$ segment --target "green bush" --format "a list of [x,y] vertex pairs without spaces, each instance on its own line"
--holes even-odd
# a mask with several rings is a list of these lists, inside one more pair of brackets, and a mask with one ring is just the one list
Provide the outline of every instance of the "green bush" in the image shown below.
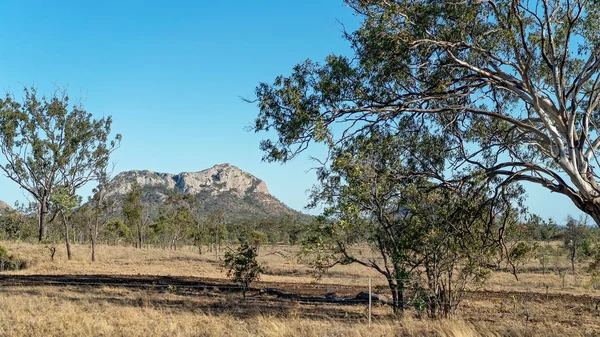
[[227,276],[237,283],[241,285],[242,289],[243,298],[245,298],[249,285],[254,281],[259,279],[260,275],[263,271],[263,267],[256,260],[258,247],[249,245],[245,242],[235,251],[229,251],[225,253],[224,265],[227,270]]
[[28,265],[26,261],[17,258],[13,256],[8,254],[7,248],[0,246],[0,271],[16,270],[25,269]]

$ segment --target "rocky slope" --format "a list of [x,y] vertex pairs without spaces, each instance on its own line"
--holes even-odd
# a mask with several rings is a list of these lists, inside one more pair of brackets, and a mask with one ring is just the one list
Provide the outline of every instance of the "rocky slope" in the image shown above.
[[235,220],[256,217],[266,217],[292,215],[302,215],[291,209],[269,194],[268,188],[265,182],[231,164],[220,164],[199,172],[186,172],[178,174],[161,173],[144,170],[122,172],[113,179],[107,192],[107,198],[119,200],[118,205],[131,190],[134,183],[139,184],[142,188],[143,194],[142,201],[146,210],[152,217],[156,216],[161,205],[167,198],[168,193],[176,192],[196,195],[199,201],[196,211],[201,215],[222,209],[227,220]]
[[12,209],[9,205],[4,202],[0,200],[0,215],[4,215],[6,213],[10,212]]

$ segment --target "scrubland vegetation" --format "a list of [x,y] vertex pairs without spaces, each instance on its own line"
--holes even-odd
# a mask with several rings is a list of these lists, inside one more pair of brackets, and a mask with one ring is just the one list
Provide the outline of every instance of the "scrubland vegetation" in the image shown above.
[[[0,292],[0,334],[4,336],[95,336],[100,335],[129,336],[351,336],[593,336],[599,333],[600,312],[596,307],[600,294],[600,279],[586,271],[590,259],[578,259],[576,276],[568,272],[563,280],[557,270],[570,267],[567,254],[553,255],[553,261],[544,275],[539,261],[533,255],[522,264],[518,282],[508,269],[493,272],[484,286],[470,289],[456,314],[447,319],[431,320],[424,318],[413,305],[407,308],[404,318],[396,319],[390,305],[375,304],[373,311],[373,324],[368,327],[366,302],[349,304],[305,301],[270,295],[261,290],[272,288],[306,297],[325,298],[325,294],[335,293],[335,298],[352,298],[368,289],[368,277],[373,277],[374,293],[388,294],[386,280],[370,268],[352,265],[334,267],[316,281],[310,267],[298,263],[296,257],[300,247],[281,245],[263,246],[259,251],[258,261],[267,268],[260,280],[252,283],[246,299],[227,277],[221,260],[212,254],[199,255],[194,247],[187,246],[177,250],[98,245],[98,261],[90,262],[88,245],[73,244],[73,260],[67,260],[64,250],[57,251],[54,261],[50,261],[46,249],[41,245],[5,241],[1,244],[30,263],[27,269],[2,273]],[[545,243],[559,251],[564,244],[557,241]],[[368,247],[362,247],[364,254],[370,254]]]
[[[345,336],[592,336],[600,334],[600,189],[599,185],[600,111],[600,6],[584,0],[540,1],[345,1],[361,20],[359,29],[344,34],[352,49],[353,56],[329,55],[323,64],[308,60],[294,67],[291,74],[257,86],[252,100],[259,110],[252,129],[266,134],[260,145],[265,160],[286,163],[320,143],[328,151],[316,170],[318,182],[311,191],[307,207],[323,211],[316,218],[294,213],[267,195],[266,185],[255,179],[245,191],[229,190],[219,205],[198,205],[226,185],[218,172],[203,180],[215,181],[216,189],[196,193],[128,182],[120,198],[111,193],[110,155],[120,147],[121,135],[111,132],[112,118],[95,119],[62,91],[46,98],[25,87],[22,102],[9,94],[0,101],[0,170],[29,194],[33,202],[0,216],[0,237],[5,240],[0,251],[0,332],[1,336],[91,335],[158,336],[172,335]],[[525,184],[536,184],[578,208],[585,217],[547,220],[529,212]],[[370,278],[375,282],[374,322],[368,322],[365,292]],[[78,193],[88,184],[96,184],[87,201]],[[161,189],[151,196],[155,210],[143,203],[150,189]],[[249,213],[243,218],[226,213],[234,209]],[[271,205],[285,216],[274,216],[265,205]]]

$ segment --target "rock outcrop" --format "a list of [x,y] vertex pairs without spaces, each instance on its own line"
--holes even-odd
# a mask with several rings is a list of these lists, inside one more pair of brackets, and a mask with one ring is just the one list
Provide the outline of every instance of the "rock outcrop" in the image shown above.
[[136,183],[140,185],[144,193],[142,200],[151,215],[156,215],[161,205],[167,198],[168,193],[175,192],[196,195],[199,201],[198,213],[206,213],[222,209],[230,220],[259,216],[277,216],[296,213],[271,195],[265,182],[233,165],[229,164],[221,164],[198,172],[185,172],[177,174],[161,173],[145,170],[126,171],[119,174],[113,179],[107,192],[107,198],[121,200],[132,190],[132,186]]
[[269,195],[267,185],[261,180],[231,164],[220,164],[199,172],[185,172],[177,174],[163,173],[159,173],[145,170],[139,171],[130,171],[122,172],[114,178],[108,195],[115,194],[127,194],[131,189],[134,182],[143,187],[163,187],[167,189],[174,190],[194,195],[199,193],[208,192],[212,195],[217,195],[226,192],[231,192],[240,198],[244,197],[250,193],[261,193]]

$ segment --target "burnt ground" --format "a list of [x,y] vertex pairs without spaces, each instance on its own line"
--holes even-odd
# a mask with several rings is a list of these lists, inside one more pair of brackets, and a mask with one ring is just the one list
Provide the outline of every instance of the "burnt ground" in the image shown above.
[[[246,300],[240,300],[241,288],[227,280],[210,278],[130,275],[0,275],[0,291],[19,292],[35,296],[39,287],[66,287],[68,291],[58,293],[67,298],[70,293],[95,294],[95,300],[130,306],[152,306],[177,310],[200,311],[212,314],[233,314],[240,318],[259,314],[264,315],[326,319],[365,319],[367,298],[356,298],[359,293],[366,291],[364,285],[358,286],[305,283],[254,282]],[[468,292],[461,304],[458,316],[472,322],[491,323],[510,320],[531,325],[542,324],[558,324],[589,329],[600,326],[599,297],[584,295],[505,291],[482,291]],[[374,312],[376,320],[391,318],[391,309],[386,305],[376,302]],[[123,289],[128,296],[102,291],[110,288]],[[419,316],[411,308],[408,315]],[[160,296],[167,292],[174,296]]]

